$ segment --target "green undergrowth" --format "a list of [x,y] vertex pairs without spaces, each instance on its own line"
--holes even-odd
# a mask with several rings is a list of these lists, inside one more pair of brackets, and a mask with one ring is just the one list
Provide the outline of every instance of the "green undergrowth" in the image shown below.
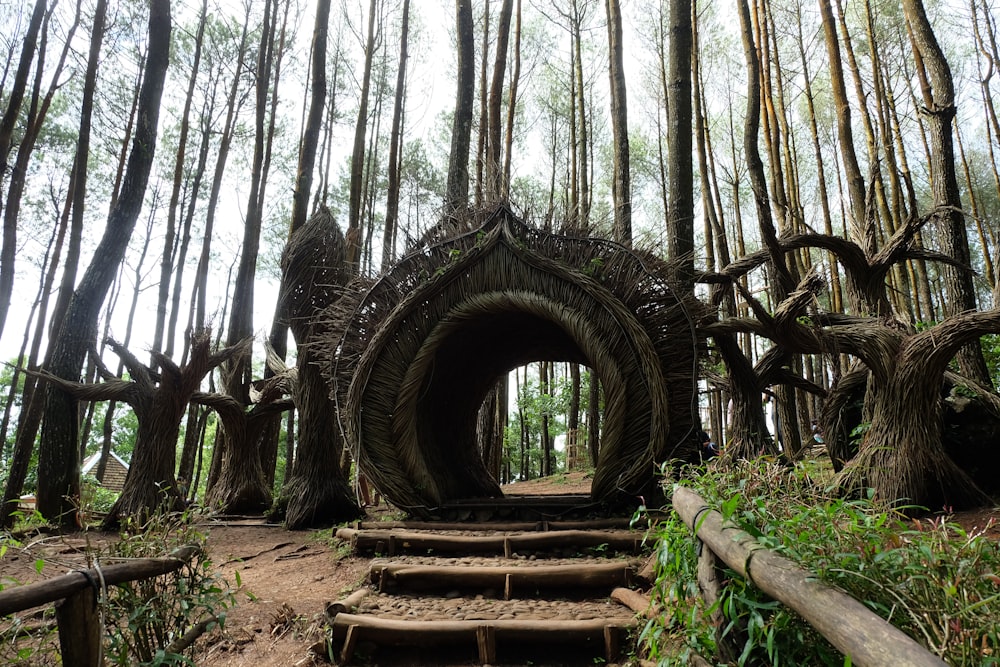
[[[982,532],[968,532],[946,517],[915,520],[867,500],[832,498],[823,482],[823,472],[809,465],[784,466],[771,462],[742,463],[729,469],[691,470],[683,482],[729,519],[764,545],[801,564],[826,582],[845,591],[952,665],[1000,665],[1000,544]],[[709,608],[700,597],[697,579],[698,542],[676,514],[672,512],[649,533],[656,546],[656,581],[653,598],[667,611],[648,623],[639,639],[650,657],[662,665],[686,665],[693,652],[718,664],[761,665],[849,665],[851,661],[831,646],[799,616],[763,594],[731,570],[725,569],[719,601]]]
[[200,625],[210,628],[224,625],[227,610],[236,603],[235,589],[217,570],[206,552],[207,535],[193,524],[187,512],[179,513],[161,512],[142,527],[123,531],[119,540],[110,544],[103,558],[109,561],[160,557],[180,547],[191,545],[198,549],[196,555],[178,570],[162,576],[144,579],[109,588],[105,613],[107,637],[105,647],[105,656],[108,663],[115,665],[194,665],[197,645],[185,646],[184,636]]
[[[236,590],[217,570],[206,552],[207,535],[198,529],[189,513],[159,512],[141,527],[126,521],[118,538],[99,545],[95,542],[84,547],[87,567],[99,569],[139,559],[164,557],[180,547],[193,546],[196,554],[179,569],[171,573],[112,586],[102,586],[99,577],[95,581],[99,594],[98,612],[103,625],[103,665],[196,665],[199,645],[194,639],[203,632],[224,625],[227,610],[236,603]],[[0,664],[34,666],[60,664],[52,604],[35,610],[27,610],[0,620]],[[0,537],[0,558],[9,557],[25,543],[9,535]],[[34,565],[39,572],[53,570],[53,577],[65,569],[63,563],[38,559]],[[0,586],[17,586],[18,582],[6,579]]]

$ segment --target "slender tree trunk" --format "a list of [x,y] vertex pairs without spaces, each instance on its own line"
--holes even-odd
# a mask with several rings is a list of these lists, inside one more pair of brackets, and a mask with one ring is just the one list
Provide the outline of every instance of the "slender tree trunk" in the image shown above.
[[509,191],[511,176],[511,163],[514,129],[516,115],[521,66],[521,0],[517,0],[514,32],[515,36],[513,69],[508,92],[508,102],[505,139],[503,158],[504,162],[503,169],[503,182],[505,186],[505,196],[509,197]]
[[205,225],[200,256],[196,270],[194,290],[196,295],[193,300],[195,304],[193,326],[188,327],[188,334],[207,326],[207,305],[208,275],[215,218],[231,143],[235,129],[235,121],[242,103],[239,93],[247,49],[250,8],[248,4],[242,28],[236,66],[227,100],[226,116],[219,142],[219,146],[209,198],[205,214]]
[[356,122],[350,172],[348,229],[346,234],[348,255],[346,260],[358,271],[360,257],[362,232],[361,228],[362,208],[362,199],[365,157],[365,142],[368,120],[368,112],[372,64],[375,50],[375,33],[377,5],[376,0],[371,0],[369,7],[368,26],[365,48],[365,57],[358,115]]
[[[28,86],[28,80],[38,43],[38,37],[45,14],[46,0],[36,0],[27,28],[23,42],[20,57],[11,88],[6,93],[7,105],[0,120],[0,184],[9,170],[8,159],[12,144],[14,129],[20,116],[22,103]],[[14,280],[14,263],[16,255],[16,219],[12,226],[5,217],[3,232],[3,244],[0,250],[0,334],[2,334],[10,303]],[[43,57],[44,53],[39,53],[39,58]],[[15,178],[19,175],[14,171]]]
[[193,480],[196,459],[201,442],[201,434],[208,417],[208,411],[193,403],[188,405],[187,412],[187,418],[184,431],[184,439],[180,457],[177,467],[177,477],[187,480]]
[[539,378],[539,396],[542,401],[540,408],[541,463],[540,476],[546,477],[552,474],[551,461],[553,447],[550,429],[550,416],[547,407],[548,403],[547,397],[550,391],[549,362],[538,362]]
[[479,208],[483,206],[484,177],[487,147],[488,122],[487,99],[487,63],[489,59],[490,29],[490,3],[483,3],[481,50],[479,76],[479,117],[477,139],[475,154],[474,207]]
[[[805,51],[805,43],[802,31],[801,9],[797,13],[797,22],[800,63],[802,69],[804,84],[804,94],[807,104],[810,135],[817,171],[818,198],[821,206],[824,233],[832,236],[834,232],[831,210],[823,157],[816,115],[814,94],[812,88],[812,80]],[[840,269],[832,254],[828,254],[827,260],[830,266],[831,294],[831,311],[836,312],[843,312],[843,303],[840,282]]]
[[[10,528],[13,523],[14,513],[17,509],[17,499],[21,493],[28,470],[44,406],[43,392],[38,392],[38,380],[32,375],[25,378],[21,396],[21,410],[19,415],[14,448],[0,513],[0,528]],[[51,254],[47,269],[39,289],[37,322],[25,367],[32,371],[37,371],[42,339],[45,332],[49,298],[54,284],[69,221],[71,200],[67,198],[54,234],[55,240],[50,244]],[[74,165],[70,175],[70,191],[72,191],[76,170]],[[30,327],[30,321],[25,328],[26,337]],[[53,319],[61,319],[61,314],[54,314]]]
[[[567,454],[570,443],[574,446],[577,458],[583,459],[580,450],[580,442],[579,435],[580,427],[581,381],[580,365],[576,363],[569,364],[570,386],[570,403],[568,409],[566,424],[567,424]],[[570,465],[567,462],[567,471]]]
[[457,65],[458,74],[455,111],[453,124],[444,209],[446,215],[454,214],[468,205],[469,181],[469,170],[468,166],[472,127],[475,84],[474,33],[471,0],[456,0],[456,27],[458,38]]
[[669,112],[667,121],[668,163],[668,201],[667,224],[673,231],[667,237],[672,241],[667,255],[678,264],[678,279],[683,290],[693,290],[694,269],[693,196],[691,66],[692,30],[692,0],[671,1],[669,12],[669,60],[667,76],[667,105]]
[[[256,269],[263,218],[263,201],[269,170],[279,89],[280,67],[284,46],[285,27],[278,34],[278,3],[268,0],[265,7],[265,16],[257,62],[254,149],[243,241],[239,264],[232,294],[232,305],[226,346],[234,346],[252,335],[252,318]],[[208,494],[209,504],[235,512],[259,509],[270,504],[272,488],[268,478],[273,477],[277,443],[264,424],[273,426],[272,422],[259,422],[252,428],[239,429],[239,435],[248,440],[239,439],[232,434],[235,429],[226,429],[219,443],[222,463],[218,478]],[[244,406],[250,405],[249,392],[252,373],[250,350],[237,356],[223,367],[222,378],[225,393]]]
[[[838,145],[846,174],[850,204],[850,226],[852,239],[872,257],[875,252],[875,239],[873,226],[866,220],[865,203],[865,186],[855,152],[853,140],[853,129],[850,104],[847,96],[836,23],[831,6],[830,0],[818,0],[827,50],[833,99],[836,112],[838,133]],[[857,313],[863,315],[869,313]]]
[[575,212],[577,217],[577,227],[584,233],[589,232],[590,197],[589,160],[589,139],[583,70],[582,45],[582,28],[583,14],[578,0],[572,0],[572,20],[574,59],[575,104],[579,123],[577,130],[577,169],[576,178],[577,208]]
[[[956,113],[954,87],[950,68],[934,34],[921,0],[903,0],[902,4],[906,17],[924,100],[923,113],[928,122],[931,141],[931,188],[935,206],[943,208],[943,221],[941,230],[942,250],[964,266],[970,266],[970,253],[955,164],[952,124]],[[950,316],[978,308],[972,273],[949,265],[944,267],[947,292],[946,311]],[[968,377],[986,386],[991,386],[990,376],[978,341],[962,348],[957,358],[961,372]]]
[[513,9],[513,0],[503,0],[497,27],[497,44],[492,77],[489,90],[486,153],[486,192],[492,200],[505,200],[509,193],[509,186],[504,180],[501,158],[502,144],[501,140],[502,132],[501,105],[508,51],[510,28]]
[[296,461],[295,451],[296,453],[296,437],[295,426],[296,422],[294,410],[289,410],[287,415],[286,426],[285,453],[285,467],[282,482],[282,487],[287,485],[292,475]]
[[[632,243],[631,202],[631,189],[628,124],[627,117],[627,101],[622,38],[622,20],[619,0],[604,0],[608,21],[609,45],[609,71],[611,98],[611,116],[614,153],[612,181],[612,190],[614,206],[614,240],[630,247]],[[688,78],[688,99],[690,103],[690,74]],[[690,73],[690,47],[688,53],[688,72]],[[688,147],[690,150],[690,132],[688,132]],[[689,48],[691,43],[689,36]]]
[[[38,27],[35,23],[40,7],[44,7],[45,2],[38,2],[32,15],[23,46],[21,57],[9,97],[8,106],[0,123],[0,184],[9,169],[11,175],[3,220],[2,245],[0,249],[0,335],[3,331],[14,287],[18,220],[30,159],[54,95],[62,83],[60,79],[75,31],[80,19],[80,4],[78,0],[73,22],[68,28],[62,52],[58,59],[49,89],[44,98],[39,100],[44,69],[51,10],[43,15],[40,40],[38,40]],[[39,52],[32,92],[24,123],[25,128],[18,147],[14,164],[10,167],[7,162],[12,140],[13,122],[17,117],[25,94],[27,72],[22,70],[29,69],[35,47]]]
[[587,422],[588,439],[587,444],[592,466],[597,467],[599,458],[600,448],[601,413],[600,404],[601,393],[599,377],[595,371],[590,370],[589,377]]
[[[311,61],[312,87],[308,113],[299,148],[299,157],[295,188],[293,196],[289,236],[305,223],[315,163],[327,92],[326,67],[330,0],[318,0],[312,44],[312,57]],[[275,313],[269,338],[271,347],[280,359],[285,360],[287,353],[288,314],[280,309],[281,302],[279,298],[279,310]],[[279,294],[290,287],[281,282]],[[272,372],[266,372],[265,377],[272,376]]]
[[391,124],[388,163],[387,205],[383,239],[383,252],[381,266],[383,272],[387,271],[395,255],[395,242],[398,223],[400,188],[402,141],[402,120],[405,106],[406,70],[408,54],[409,11],[410,0],[404,0],[402,10],[402,18],[400,40],[400,52],[392,120]]
[[[173,180],[167,215],[163,254],[161,259],[156,318],[152,348],[154,352],[162,351],[170,289],[171,278],[174,268],[177,216],[185,167],[185,162],[190,126],[190,113],[199,71],[208,7],[207,0],[202,0],[201,14],[195,39],[193,61],[182,113],[178,141],[177,153],[175,157]],[[196,191],[192,196],[191,209],[197,195]]]
[[[155,217],[155,207],[147,221],[142,250],[136,263],[132,280],[133,289],[127,317],[124,336],[120,343],[122,349],[128,349],[131,341],[139,298],[142,292],[142,284],[143,266],[152,236],[152,228]],[[96,476],[98,480],[103,480],[106,467],[112,447],[112,435],[116,405],[116,400],[110,400],[107,405],[104,418],[102,422],[102,443]],[[120,360],[115,375],[119,378],[123,376],[124,366],[124,361]],[[84,455],[86,438],[82,438],[81,447],[81,459]],[[97,404],[91,403],[91,411],[95,410]],[[106,317],[104,322],[109,322],[111,317]],[[105,332],[104,339],[108,337]]]
[[[163,350],[164,356],[173,357],[174,352],[177,324],[181,309],[182,287],[184,283],[186,262],[191,240],[191,230],[196,208],[193,204],[199,197],[202,182],[206,170],[211,138],[207,117],[202,118],[202,139],[199,151],[197,164],[190,188],[192,206],[188,204],[182,227],[179,249],[176,257],[171,301],[169,308],[169,317],[166,325],[165,340]],[[209,104],[206,99],[206,110]],[[188,348],[184,347],[186,354]]]
[[747,98],[747,109],[744,130],[744,150],[756,208],[759,226],[765,245],[769,252],[772,266],[777,279],[770,284],[776,304],[793,288],[794,284],[784,260],[784,252],[778,242],[773,220],[764,168],[758,148],[760,125],[761,89],[760,84],[761,70],[746,0],[741,0],[740,5],[741,30],[748,73]]
[[[126,184],[109,217],[104,235],[95,252],[95,261],[88,267],[69,305],[58,334],[53,343],[53,352],[49,370],[57,376],[71,380],[78,377],[88,348],[93,344],[97,328],[97,320],[103,300],[124,254],[141,207],[152,165],[156,143],[156,129],[168,61],[171,21],[169,0],[151,0],[149,20],[149,38],[145,74],[140,92],[138,122],[128,163]],[[46,392],[46,405],[39,456],[38,510],[49,519],[65,524],[75,524],[75,500],[79,495],[79,471],[77,403],[73,396],[50,386]]]

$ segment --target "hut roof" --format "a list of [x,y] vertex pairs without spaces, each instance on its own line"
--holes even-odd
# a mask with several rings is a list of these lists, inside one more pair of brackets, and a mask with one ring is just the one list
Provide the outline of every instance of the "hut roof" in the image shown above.
[[[124,485],[126,475],[129,469],[129,464],[117,454],[112,451],[110,457],[106,466],[103,478],[98,480],[99,485],[117,491],[121,491]],[[86,458],[82,465],[82,474],[85,475],[92,473],[96,474],[99,461],[102,453],[98,451]]]
[[565,237],[529,228],[503,205],[491,212],[475,230],[410,253],[373,284],[357,285],[327,311],[326,369],[348,444],[361,468],[394,505],[422,514],[441,504],[456,499],[502,495],[497,484],[486,471],[477,448],[476,414],[490,388],[510,369],[536,360],[566,361],[584,363],[597,372],[606,393],[601,453],[591,489],[595,501],[610,502],[645,492],[655,475],[655,464],[674,457],[692,458],[695,448],[697,335],[690,310],[697,305],[671,288],[664,262],[602,239]]

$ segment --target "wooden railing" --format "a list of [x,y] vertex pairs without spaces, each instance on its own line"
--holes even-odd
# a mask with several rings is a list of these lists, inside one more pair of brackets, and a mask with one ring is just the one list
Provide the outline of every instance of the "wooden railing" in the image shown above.
[[185,546],[174,550],[167,557],[132,560],[103,567],[78,570],[40,582],[18,586],[0,591],[0,617],[54,602],[62,660],[62,664],[84,667],[100,666],[102,630],[98,605],[98,594],[101,588],[149,578],[169,573],[179,569],[200,550],[194,546]]
[[708,506],[702,498],[689,489],[677,486],[674,490],[672,504],[685,523],[707,548],[702,550],[698,568],[699,585],[708,602],[718,593],[714,578],[717,558],[769,596],[797,612],[833,645],[859,667],[948,667],[946,663],[857,600],[843,592],[819,581],[815,574],[770,550],[760,546],[756,539],[724,519],[722,515]]

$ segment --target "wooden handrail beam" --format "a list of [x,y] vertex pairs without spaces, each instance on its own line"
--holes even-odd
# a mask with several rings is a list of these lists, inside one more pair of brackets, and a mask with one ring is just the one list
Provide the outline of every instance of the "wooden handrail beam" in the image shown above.
[[64,599],[85,588],[103,580],[104,584],[110,586],[169,573],[178,569],[191,559],[200,549],[195,546],[188,545],[174,550],[167,557],[134,560],[101,567],[99,573],[96,568],[75,571],[40,582],[18,586],[0,591],[0,617]]
[[723,518],[720,513],[710,508],[702,498],[687,487],[674,486],[672,505],[697,537],[731,568],[748,579],[760,590],[798,613],[858,667],[948,667],[946,663],[910,637],[849,595],[819,581],[816,575],[788,559],[760,546],[754,538]]

